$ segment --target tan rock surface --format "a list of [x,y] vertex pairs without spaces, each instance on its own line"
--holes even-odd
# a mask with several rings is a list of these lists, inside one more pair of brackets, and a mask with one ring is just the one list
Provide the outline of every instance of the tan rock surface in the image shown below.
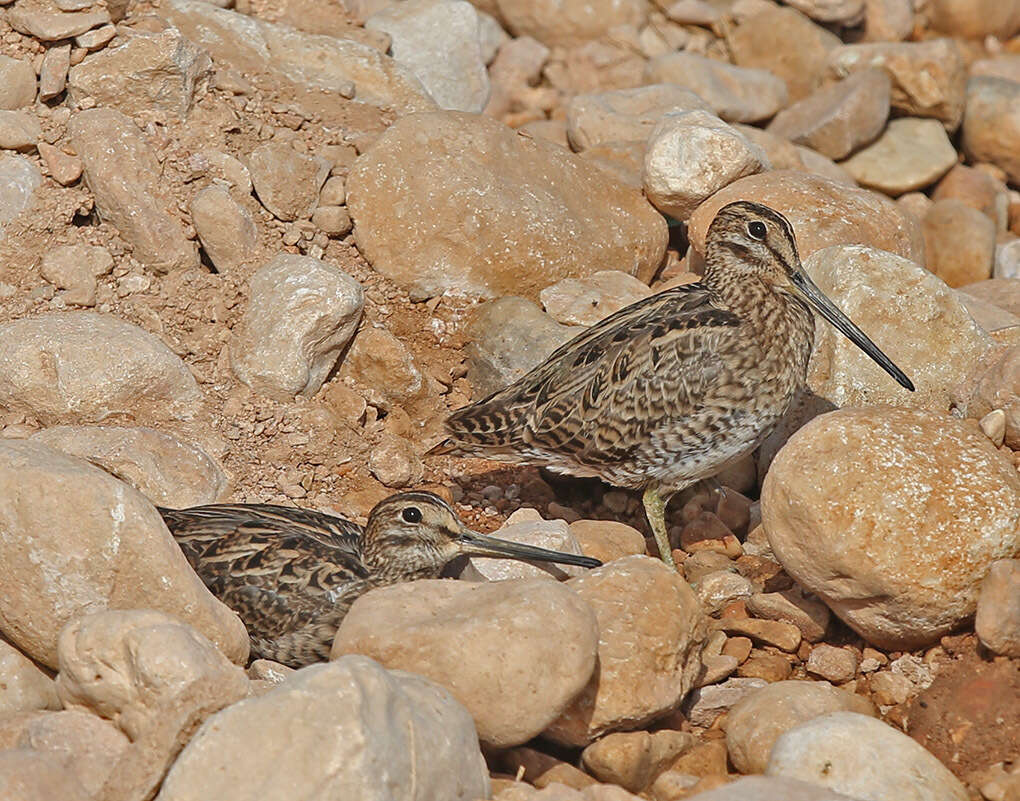
[[567,136],[572,149],[580,151],[608,143],[629,142],[645,142],[653,130],[666,114],[695,110],[710,110],[708,104],[693,91],[671,83],[661,83],[630,89],[574,95],[567,106]]
[[891,120],[879,138],[871,144],[860,150],[840,165],[860,184],[894,196],[928,187],[940,178],[957,163],[957,154],[949,139],[943,126],[936,120],[905,117]]
[[1002,78],[977,76],[968,81],[966,96],[966,113],[964,118],[962,142],[964,151],[970,160],[989,162],[1001,168],[1013,184],[1020,183],[1020,83]]
[[313,257],[282,253],[258,270],[249,282],[249,302],[240,325],[236,326],[230,344],[231,366],[239,378],[256,392],[280,399],[289,399],[296,395],[310,396],[317,392],[335,366],[340,355],[357,330],[364,304],[364,291],[356,280],[333,266]]
[[877,138],[884,128],[889,115],[891,81],[882,70],[863,70],[832,86],[821,89],[779,112],[768,126],[769,131],[801,145],[805,145],[832,159],[841,159]]
[[248,680],[242,668],[230,662],[208,639],[176,617],[160,612],[138,609],[134,610],[109,610],[77,618],[62,630],[58,644],[59,672],[57,679],[58,692],[65,707],[80,707],[111,720],[134,741],[156,722],[157,718],[179,703],[193,685],[200,684],[214,687],[224,707],[247,696]]
[[65,303],[86,306],[96,305],[97,278],[110,272],[114,265],[113,259],[108,250],[102,247],[82,245],[66,245],[58,247],[44,255],[40,265],[40,274],[48,281],[58,288],[66,290],[62,297]]
[[922,221],[926,247],[926,267],[951,287],[959,287],[991,278],[995,253],[995,224],[989,217],[960,200],[950,198],[936,201],[929,210]]
[[[348,200],[358,246],[374,268],[408,289],[414,297],[428,297],[446,290],[489,297],[509,293],[535,297],[540,289],[565,277],[582,277],[604,269],[619,269],[648,281],[663,255],[667,236],[665,223],[638,192],[617,182],[569,152],[549,143],[522,138],[494,121],[453,112],[424,114],[395,123],[353,167],[347,181]],[[596,207],[587,201],[594,196],[601,199]]]
[[922,42],[873,43],[846,45],[836,48],[829,53],[829,69],[838,77],[844,77],[856,71],[878,67],[887,72],[892,81],[891,104],[893,109],[907,115],[918,117],[932,117],[940,120],[950,132],[955,131],[963,117],[967,80],[966,65],[959,48],[952,39],[934,39]]
[[86,96],[93,98],[101,105],[129,113],[143,107],[152,108],[181,117],[186,117],[196,97],[205,92],[212,74],[212,63],[208,54],[187,39],[176,28],[169,28],[158,33],[136,33],[119,46],[105,49],[72,68],[67,76],[70,100],[77,105]]
[[975,629],[983,645],[994,653],[1020,659],[1020,559],[1001,559],[992,564],[987,575],[982,582],[978,598],[975,622]]
[[1011,346],[1000,355],[976,364],[971,373],[954,388],[952,395],[954,406],[969,417],[979,420],[996,409],[1001,409],[1005,414],[1004,442],[1011,448],[1020,451],[1020,346]]
[[335,662],[306,667],[266,694],[232,705],[207,721],[177,759],[157,796],[157,801],[199,801],[213,797],[225,801],[249,801],[254,795],[266,801],[291,801],[296,798],[344,798],[380,801],[396,797],[410,801],[472,801],[489,796],[489,778],[469,714],[446,691],[418,675],[386,670],[364,656],[347,656]]
[[[595,665],[599,631],[591,607],[565,586],[542,577],[481,584],[435,580],[413,582],[374,590],[358,599],[339,627],[330,657],[334,659],[356,652],[370,656],[389,668],[414,671],[448,689],[473,715],[481,740],[499,748],[524,743],[552,723],[588,682]],[[513,635],[509,637],[501,625],[512,620]],[[517,688],[513,693],[503,692],[506,687]]]
[[610,731],[637,728],[678,707],[694,683],[701,666],[700,655],[706,632],[706,618],[689,584],[658,560],[644,556],[627,556],[566,583],[594,608],[599,627],[598,668],[585,689],[544,733],[546,737],[564,744],[583,745]]
[[0,602],[0,630],[13,644],[33,658],[53,668],[57,662],[57,635],[66,623],[82,615],[107,608],[158,608],[193,624],[236,662],[247,658],[248,638],[235,614],[213,598],[191,569],[154,508],[137,491],[95,467],[34,441],[0,441],[0,483],[10,489],[0,492],[0,561],[4,566],[7,590]]
[[161,341],[137,326],[111,316],[78,311],[26,317],[0,326],[0,407],[32,414],[47,424],[71,418],[83,422],[98,422],[112,414],[124,414],[137,421],[195,418],[202,405],[198,385],[183,361]]
[[83,788],[92,795],[98,797],[115,765],[129,746],[129,738],[109,722],[89,712],[70,709],[57,712],[45,713],[25,722],[20,728],[14,747],[29,748],[56,758],[63,767],[80,782]]
[[0,640],[0,719],[22,712],[45,709],[58,709],[60,705],[53,680],[29,659],[6,641]]
[[640,793],[665,768],[681,754],[695,745],[695,738],[688,732],[665,729],[654,732],[629,732],[611,733],[585,748],[581,755],[584,768],[602,782],[616,784],[634,793]]
[[[929,644],[974,613],[979,583],[994,560],[1013,555],[1020,546],[1020,478],[1010,462],[979,432],[949,416],[921,410],[876,407],[840,410],[818,417],[793,436],[773,461],[762,488],[762,519],[773,552],[794,580],[824,600],[834,612],[870,643],[888,649],[915,648]],[[923,543],[926,559],[915,558],[915,543]]]
[[220,186],[212,185],[198,192],[192,200],[190,207],[192,220],[203,249],[218,272],[227,272],[235,269],[249,258],[252,250],[258,245],[258,230],[249,212],[233,199],[228,190]]
[[226,62],[238,70],[256,73],[266,70],[294,82],[342,97],[354,91],[360,102],[391,107],[399,114],[430,110],[436,107],[435,102],[410,70],[367,44],[326,35],[308,33],[196,0],[175,0],[160,8],[160,14],[178,27],[187,39],[209,52],[216,62]]
[[549,46],[579,44],[598,37],[616,26],[643,24],[648,12],[648,6],[636,0],[560,0],[552,3],[548,0],[490,0],[496,14],[503,20],[508,31],[515,37],[530,36]]
[[[781,444],[808,419],[832,408],[885,403],[947,411],[959,394],[957,387],[968,377],[976,364],[985,364],[995,341],[976,323],[957,295],[935,276],[917,264],[879,250],[857,246],[843,246],[820,250],[805,261],[805,269],[826,295],[871,337],[913,381],[917,390],[911,393],[899,386],[864,353],[828,323],[817,322],[815,346],[808,368],[807,390],[761,447],[758,472],[762,475]],[[905,336],[904,321],[910,321],[911,336]]]
[[892,801],[908,797],[921,801],[966,801],[969,797],[962,783],[937,759],[914,740],[891,726],[874,718],[843,710],[816,717],[784,733],[773,746],[766,774],[808,781],[857,797]]
[[152,149],[129,118],[115,109],[95,108],[77,112],[71,119],[69,127],[72,143],[83,164],[85,181],[96,198],[96,204],[103,215],[133,247],[135,258],[154,271],[159,272],[198,266],[196,246],[187,239],[177,215],[171,212],[171,203],[159,181],[160,167]]
[[591,325],[623,308],[652,294],[652,290],[645,284],[632,276],[617,270],[609,270],[596,273],[584,279],[565,279],[540,291],[540,299],[548,314],[559,323],[567,325]]
[[783,80],[767,70],[742,67],[682,51],[668,53],[651,60],[645,70],[645,81],[652,83],[678,85],[692,92],[709,106],[711,110],[724,120],[732,122],[754,122],[769,118],[787,103],[788,97],[786,85]]
[[718,210],[728,203],[744,199],[764,204],[784,214],[793,226],[801,259],[805,259],[816,250],[838,244],[863,244],[888,251],[920,263],[923,259],[923,239],[917,222],[904,214],[887,198],[870,190],[851,188],[816,175],[784,170],[744,178],[734,182],[711,197],[697,209],[691,217],[689,233],[692,245],[701,254],[704,249],[704,238],[708,227]]
[[646,196],[657,209],[677,220],[687,220],[698,206],[716,192],[740,178],[768,170],[770,164],[763,150],[716,116],[705,110],[666,115],[649,136],[643,171],[643,184]]
[[148,428],[85,426],[55,426],[39,432],[32,439],[76,457],[86,460],[137,489],[155,505],[177,508],[201,505],[224,500],[229,486],[227,477],[215,460],[196,445],[184,442],[171,435]]
[[7,801],[46,801],[53,798],[62,801],[91,801],[91,797],[78,780],[54,756],[29,749],[8,749],[0,752],[0,796]]
[[17,109],[32,104],[36,95],[36,74],[29,61],[13,58],[7,55],[0,55],[0,109]]
[[642,533],[630,526],[616,521],[606,520],[579,520],[570,524],[570,530],[579,543],[583,553],[606,562],[632,555],[645,555],[645,541]]
[[[791,103],[801,100],[821,85],[826,62],[831,51],[841,44],[839,38],[795,9],[779,7],[769,3],[750,13],[727,37],[735,63],[741,66],[768,70],[786,82]],[[797,47],[791,47],[790,42],[797,42]]]
[[817,716],[836,711],[848,711],[874,716],[876,712],[873,704],[865,698],[835,687],[824,681],[789,680],[777,682],[747,694],[731,708],[727,717],[726,742],[731,761],[740,773],[763,773],[767,767],[770,753],[777,739],[786,731]]
[[953,36],[976,39],[989,36],[1007,39],[1020,31],[1020,4],[1014,0],[933,0],[929,11],[934,28]]

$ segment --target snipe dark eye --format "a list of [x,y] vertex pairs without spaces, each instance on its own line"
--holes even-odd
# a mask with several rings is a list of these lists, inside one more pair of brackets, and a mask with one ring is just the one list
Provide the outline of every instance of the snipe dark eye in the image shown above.
[[760,241],[764,241],[767,231],[765,224],[759,221],[751,221],[747,227],[748,234],[754,239]]
[[404,521],[412,524],[421,522],[422,518],[422,511],[416,507],[408,507],[403,510],[401,514]]

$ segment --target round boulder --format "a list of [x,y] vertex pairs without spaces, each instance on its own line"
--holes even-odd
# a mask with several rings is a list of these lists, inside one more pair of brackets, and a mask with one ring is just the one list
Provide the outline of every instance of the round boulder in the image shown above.
[[587,684],[597,661],[598,627],[590,605],[564,585],[543,577],[482,583],[425,580],[376,589],[357,599],[341,624],[333,645],[331,658],[357,653],[370,656],[389,668],[407,670],[427,677],[449,690],[472,713],[482,741],[499,748],[525,743],[549,725]]
[[873,645],[893,650],[926,647],[975,612],[979,584],[995,560],[1010,557],[1020,548],[1020,476],[1009,459],[975,428],[948,416],[923,410],[887,407],[846,408],[817,417],[796,433],[778,453],[764,481],[761,500],[763,523],[771,548],[787,572],[803,587],[821,597],[839,617]]
[[81,615],[110,608],[149,608],[169,613],[193,625],[234,661],[244,662],[248,654],[248,637],[238,617],[210,594],[191,568],[154,507],[139,492],[100,469],[34,440],[0,440],[0,586],[0,632],[16,647],[35,660],[56,668],[58,635],[65,624]]

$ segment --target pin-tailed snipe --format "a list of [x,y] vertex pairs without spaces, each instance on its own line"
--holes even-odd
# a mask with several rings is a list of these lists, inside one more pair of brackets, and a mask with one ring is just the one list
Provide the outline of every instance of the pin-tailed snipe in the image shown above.
[[665,503],[673,493],[699,480],[709,478],[757,447],[785,414],[797,392],[804,386],[814,335],[813,307],[907,389],[914,390],[911,381],[862,331],[831,303],[802,269],[790,223],[781,214],[763,205],[740,201],[722,207],[707,230],[706,267],[702,281],[654,294],[614,313],[556,350],[546,361],[513,384],[454,413],[446,422],[449,437],[431,450],[430,454],[472,455],[510,463],[543,465],[556,472],[600,478],[610,484],[642,491],[645,510],[663,560],[673,564],[664,518]]
[[219,504],[176,510],[161,508],[160,513],[197,574],[214,595],[239,614],[249,633],[254,657],[268,658],[296,667],[328,658],[335,631],[355,600],[370,589],[415,579],[439,577],[444,566],[459,555],[482,555],[595,567],[601,564],[598,560],[489,537],[465,527],[449,505],[431,492],[408,492],[386,498],[372,509],[364,529],[352,521],[314,511],[279,506],[251,504]]

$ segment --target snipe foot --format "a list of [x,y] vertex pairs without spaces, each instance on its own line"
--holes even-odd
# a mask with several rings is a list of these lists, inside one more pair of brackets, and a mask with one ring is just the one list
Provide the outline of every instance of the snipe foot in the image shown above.
[[642,500],[646,514],[658,547],[661,559],[669,566],[675,570],[676,565],[673,559],[664,517],[666,503],[661,496],[657,487],[653,485],[647,488],[643,493]]

